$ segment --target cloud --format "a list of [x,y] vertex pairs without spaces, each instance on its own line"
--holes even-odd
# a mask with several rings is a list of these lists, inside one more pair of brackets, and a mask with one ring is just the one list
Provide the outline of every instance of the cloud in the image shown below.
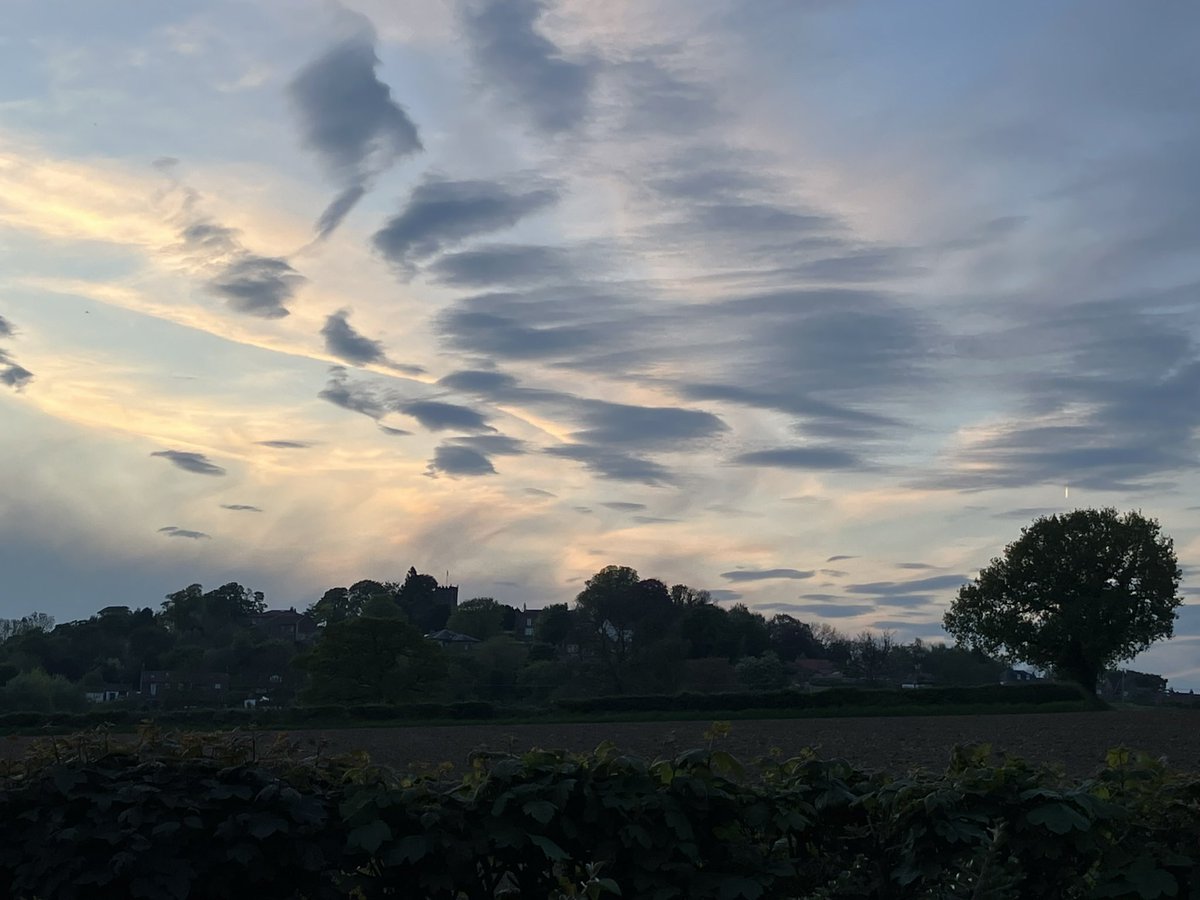
[[478,452],[489,455],[520,455],[528,452],[528,444],[524,441],[500,434],[488,434],[484,435],[463,436],[452,438],[451,443],[472,448]]
[[211,539],[210,535],[203,532],[179,528],[175,526],[167,526],[159,529],[157,531],[170,537],[193,539]]
[[653,524],[662,524],[679,523],[682,519],[663,517],[640,515],[636,515],[631,518],[635,523],[648,525]]
[[[328,316],[320,332],[324,338],[326,350],[332,355],[355,365],[364,365],[372,363],[387,363],[388,359],[381,342],[366,337],[354,329],[348,322],[349,310],[342,309]],[[419,374],[419,370],[410,373]]]
[[860,558],[857,556],[840,554],[827,557],[825,562],[835,562]]
[[646,505],[641,503],[617,501],[602,502],[600,505],[613,510],[622,511],[638,511],[646,509]]
[[566,58],[561,50],[536,27],[545,5],[537,0],[477,0],[464,8],[463,21],[472,53],[487,85],[526,113],[537,127],[547,132],[556,133],[574,128],[586,120],[595,74],[595,66],[590,60],[573,61]]
[[32,372],[15,362],[9,354],[0,349],[0,384],[15,390],[20,391],[33,380],[34,376]]
[[413,433],[407,430],[385,425],[378,423],[378,427],[382,432],[391,436],[409,436]]
[[554,456],[579,462],[589,471],[600,477],[612,480],[638,482],[655,486],[673,484],[677,479],[667,468],[656,462],[622,452],[603,447],[583,444],[572,444],[547,447],[544,452]]
[[1031,520],[1045,516],[1053,515],[1065,511],[1060,507],[1023,507],[1004,511],[993,514],[992,518],[1001,519]]
[[469,447],[453,444],[443,444],[436,448],[434,459],[428,463],[427,474],[436,477],[437,472],[453,476],[479,476],[496,474],[496,470],[487,456]]
[[179,229],[180,242],[173,250],[205,274],[205,287],[211,293],[221,298],[235,311],[260,318],[275,319],[289,316],[287,305],[306,280],[286,259],[258,254],[245,246],[238,230],[218,223],[200,211],[201,196],[197,191],[173,181],[175,191],[181,196],[181,208],[172,220]]
[[731,462],[736,465],[815,470],[841,470],[867,468],[862,460],[854,453],[833,448],[819,447],[785,447],[767,450],[748,452],[734,457]]
[[6,337],[13,336],[15,332],[14,328],[8,320],[4,316],[0,316],[0,337]]
[[896,563],[894,567],[909,570],[928,570],[940,568],[939,567],[929,564],[918,562],[904,562],[900,563]]
[[293,297],[299,286],[306,280],[286,260],[247,253],[227,266],[207,283],[209,288],[227,301],[229,307],[244,314],[271,319],[286,317],[289,313],[286,305]]
[[311,442],[291,440],[267,440],[255,442],[257,445],[278,449],[307,449],[315,445]]
[[647,407],[593,400],[582,400],[580,406],[585,429],[571,434],[572,438],[584,443],[633,446],[648,448],[669,449],[726,432],[728,428],[722,420],[708,412],[671,407]]
[[787,568],[779,568],[766,570],[735,570],[721,573],[721,577],[733,582],[748,582],[764,580],[782,579],[803,580],[813,577],[815,573],[810,570],[799,570]]
[[328,237],[366,192],[376,176],[387,170],[396,160],[423,150],[417,128],[402,107],[393,100],[389,86],[378,79],[376,71],[380,62],[375,50],[376,37],[370,25],[362,20],[356,34],[347,37],[303,68],[288,86],[288,93],[299,115],[305,144],[317,154],[332,179],[341,186],[341,191],[320,216],[316,228],[318,239]]
[[373,238],[374,247],[387,259],[401,268],[411,269],[415,263],[437,254],[445,247],[460,243],[474,236],[509,228],[524,218],[549,207],[558,200],[558,190],[547,182],[532,178],[521,184],[478,180],[451,181],[434,178],[428,178],[413,190],[402,211],[388,220]]
[[251,512],[262,512],[263,510],[256,506],[244,504],[221,504],[221,508],[232,511]]
[[742,599],[743,594],[737,591],[725,589],[715,589],[707,591],[711,598],[716,602],[735,602]]
[[389,399],[381,395],[373,385],[350,381],[346,369],[341,366],[332,366],[329,371],[329,378],[326,386],[317,396],[334,404],[377,420],[387,414],[391,408]]
[[[970,580],[967,576],[959,574],[949,574],[903,582],[893,582],[889,581],[846,585],[844,589],[847,593],[858,594],[867,594],[890,598],[925,591],[940,591],[952,588],[957,589]],[[888,603],[895,601],[889,598]]]
[[496,430],[488,425],[486,418],[478,412],[465,406],[430,400],[400,402],[397,406],[397,410],[418,420],[422,426],[431,431],[439,431],[452,429],[488,432]]
[[557,247],[522,245],[492,245],[471,250],[444,255],[427,267],[426,274],[441,283],[458,287],[488,287],[496,285],[522,286],[562,280],[574,274],[575,268],[570,255],[565,249]]
[[870,613],[876,611],[873,605],[834,603],[797,604],[787,603],[770,603],[757,605],[761,608],[796,616],[802,620],[807,617],[831,618],[848,618]]
[[523,492],[529,496],[544,498],[556,498],[557,495],[551,492],[542,489],[534,488],[525,488]]
[[226,474],[225,469],[209,461],[204,454],[188,451],[165,450],[152,452],[149,456],[165,458],[181,469],[197,474],[213,476],[222,476]]

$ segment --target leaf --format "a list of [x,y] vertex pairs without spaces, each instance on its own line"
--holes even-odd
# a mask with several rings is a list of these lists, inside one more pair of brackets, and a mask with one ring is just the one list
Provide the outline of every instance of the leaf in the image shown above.
[[1068,804],[1062,802],[1045,804],[1034,809],[1027,813],[1026,818],[1029,823],[1035,825],[1042,825],[1055,834],[1065,834],[1072,830],[1086,831],[1090,828],[1091,822]]
[[373,855],[383,842],[392,839],[392,833],[390,828],[383,820],[376,819],[352,830],[347,838],[347,845],[349,849],[360,848]]
[[756,900],[763,895],[764,888],[760,882],[745,878],[736,877],[723,879],[718,894],[719,900],[736,900],[736,898],[747,898],[747,900]]
[[543,800],[541,801],[530,801],[524,804],[522,808],[525,813],[531,816],[541,824],[547,824],[556,815],[558,810],[552,803]]
[[568,859],[569,855],[557,843],[546,837],[539,835],[530,835],[529,837],[532,843],[541,849],[548,859],[559,861]]
[[387,866],[410,862],[415,863],[421,860],[428,852],[428,841],[424,835],[410,835],[403,838],[386,854],[384,861]]
[[262,840],[278,832],[286,832],[288,828],[288,822],[279,816],[264,814],[251,817],[247,824],[247,830],[249,834],[257,839]]

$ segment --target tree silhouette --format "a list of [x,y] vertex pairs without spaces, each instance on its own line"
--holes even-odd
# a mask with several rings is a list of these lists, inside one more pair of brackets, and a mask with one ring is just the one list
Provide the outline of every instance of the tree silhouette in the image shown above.
[[944,618],[944,628],[966,646],[1056,671],[1094,694],[1100,673],[1118,661],[1131,658],[1158,640],[1172,636],[1177,607],[1183,602],[1176,592],[1182,576],[1170,538],[1161,534],[1158,522],[1133,511],[1120,515],[1114,508],[1076,510],[1067,514],[1038,518],[969,584],[964,585]]

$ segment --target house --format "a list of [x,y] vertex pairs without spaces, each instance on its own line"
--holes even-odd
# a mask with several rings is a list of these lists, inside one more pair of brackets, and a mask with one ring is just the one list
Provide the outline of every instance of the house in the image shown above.
[[1001,675],[1001,684],[1016,684],[1032,682],[1039,680],[1032,671],[1009,668]]
[[514,635],[518,640],[533,641],[536,629],[536,624],[542,609],[535,609],[531,610],[523,607],[521,611],[516,614],[514,628]]
[[129,685],[103,683],[103,684],[86,687],[84,693],[87,700],[94,703],[104,703],[120,701],[128,699],[131,689]]
[[833,661],[825,659],[798,659],[791,663],[800,680],[807,680],[814,677],[835,677],[841,674]]
[[307,614],[299,613],[293,607],[286,610],[267,610],[262,613],[250,617],[251,625],[275,639],[291,641],[297,643],[303,643],[313,640],[318,632],[317,622]]
[[479,639],[471,636],[446,629],[441,630],[425,635],[426,639],[436,642],[445,650],[454,652],[469,651],[474,644],[480,643]]
[[175,672],[163,670],[142,670],[139,691],[142,702],[163,703],[167,702],[194,705],[223,705],[229,688],[230,678],[229,673],[197,672]]

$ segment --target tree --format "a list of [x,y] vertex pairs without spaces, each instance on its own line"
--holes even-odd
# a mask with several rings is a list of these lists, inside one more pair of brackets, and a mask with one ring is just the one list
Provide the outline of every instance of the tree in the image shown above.
[[783,661],[790,662],[798,658],[816,658],[821,655],[822,649],[809,625],[787,614],[780,613],[773,616],[767,623],[767,631],[771,648]]
[[313,604],[306,610],[307,614],[323,626],[337,623],[356,616],[360,614],[364,600],[361,594],[353,594],[345,587],[335,587],[327,590],[317,602]]
[[450,615],[446,626],[449,630],[469,635],[483,642],[501,633],[505,616],[505,607],[490,597],[479,597],[460,603]]
[[1170,537],[1161,534],[1158,522],[1133,511],[1122,514],[1113,509],[1084,509],[1037,519],[969,584],[963,585],[944,618],[944,629],[968,647],[1055,671],[1094,695],[1100,672],[1147,649],[1155,641],[1172,636],[1177,607],[1183,602],[1177,591],[1182,576]]
[[398,702],[429,694],[444,677],[445,663],[442,651],[433,643],[423,638],[417,629],[401,619],[360,617],[327,626],[314,648],[298,658],[295,664],[308,672],[310,679],[304,698],[315,703],[379,703]]
[[545,607],[538,616],[534,628],[534,637],[537,642],[558,646],[566,643],[575,627],[575,615],[565,604],[551,604]]
[[750,691],[765,691],[778,690],[786,686],[788,679],[787,670],[778,656],[772,651],[768,651],[760,656],[745,656],[734,666],[738,679]]

